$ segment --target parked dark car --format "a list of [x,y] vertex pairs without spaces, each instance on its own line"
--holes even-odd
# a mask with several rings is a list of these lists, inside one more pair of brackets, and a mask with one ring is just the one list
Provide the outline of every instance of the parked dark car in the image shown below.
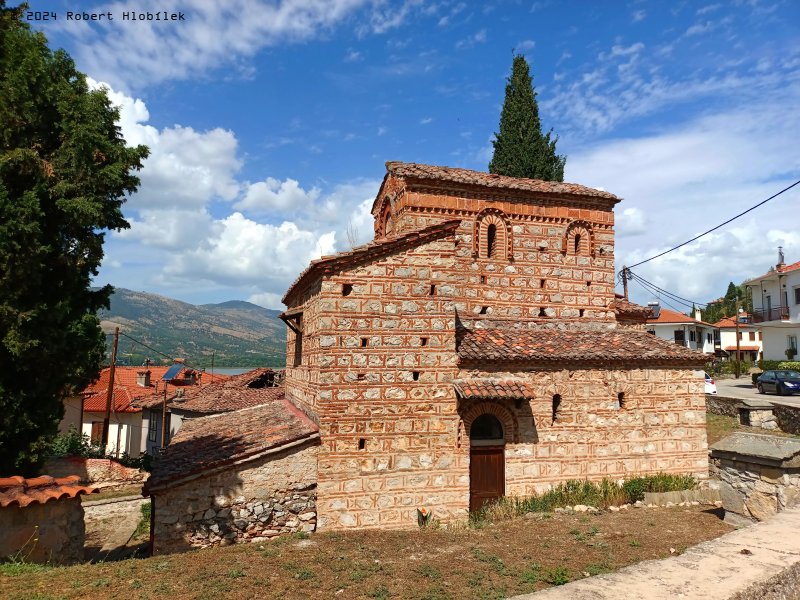
[[773,392],[779,395],[789,395],[800,392],[800,372],[791,370],[767,370],[757,379],[757,388],[760,393]]

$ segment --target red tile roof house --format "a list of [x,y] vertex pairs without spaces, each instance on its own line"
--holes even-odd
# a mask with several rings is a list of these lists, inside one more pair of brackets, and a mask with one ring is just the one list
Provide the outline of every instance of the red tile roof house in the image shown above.
[[85,531],[84,522],[84,512],[79,495],[97,492],[96,487],[79,485],[79,476],[56,478],[43,476],[31,479],[19,477],[0,478],[0,551],[0,560],[9,559],[40,563],[70,564],[83,561]]
[[[146,367],[120,366],[115,367],[115,375],[107,451],[109,455],[121,456],[123,453],[135,458],[142,453],[160,446],[161,410],[143,411],[139,403],[148,400],[160,406],[163,399],[164,383],[161,379],[170,368],[169,366],[152,366]],[[65,399],[65,416],[59,426],[61,432],[67,431],[70,425],[74,425],[92,441],[99,441],[102,436],[102,429],[106,408],[110,369],[105,367],[101,372],[97,381],[88,386],[81,395]],[[168,401],[177,394],[177,390],[211,382],[211,376],[188,369],[168,385]],[[168,437],[180,423],[173,424],[168,423]],[[225,376],[213,376],[218,380]]]
[[719,332],[716,326],[701,320],[701,312],[697,310],[694,317],[672,310],[656,306],[652,313],[646,320],[646,330],[661,339],[671,341],[678,345],[710,355],[715,354],[715,340],[719,338]]
[[[708,478],[703,379],[695,371],[705,363],[703,354],[650,335],[643,330],[647,310],[615,297],[613,207],[620,200],[610,193],[578,185],[512,178],[459,169],[387,162],[387,172],[374,203],[375,239],[364,246],[313,261],[286,292],[287,356],[284,398],[259,406],[192,420],[177,434],[153,472],[146,491],[154,496],[154,547],[157,552],[275,536],[315,518],[318,529],[417,527],[417,508],[425,506],[441,521],[459,521],[485,502],[505,495],[526,496],[568,479],[623,479],[658,471]],[[264,528],[278,515],[286,519],[289,493],[296,488],[300,508],[278,527]]]
[[[762,349],[762,332],[760,327],[751,323],[751,315],[745,312],[741,312],[738,319],[738,329],[740,360],[758,361]],[[724,360],[729,358],[735,361],[737,348],[737,320],[733,317],[726,317],[713,324],[719,330],[719,348]]]

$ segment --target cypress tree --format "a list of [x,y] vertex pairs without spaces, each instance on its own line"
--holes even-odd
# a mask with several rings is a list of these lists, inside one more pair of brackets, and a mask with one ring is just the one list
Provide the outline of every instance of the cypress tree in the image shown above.
[[493,141],[494,151],[493,158],[489,165],[489,172],[506,176],[530,178],[552,181],[563,181],[566,156],[556,155],[556,144],[558,137],[552,137],[552,130],[543,136],[535,93],[527,62],[522,55],[514,55],[512,72],[507,81],[505,96],[500,122],[500,130]]
[[62,397],[81,391],[97,375],[105,353],[105,339],[95,312],[102,307],[107,307],[112,288],[91,289],[91,279],[98,274],[105,231],[129,227],[120,209],[125,195],[135,191],[140,181],[131,172],[139,169],[148,152],[146,147],[128,148],[116,124],[119,114],[103,90],[89,90],[85,77],[64,51],[51,52],[42,33],[34,33],[22,19],[22,8],[5,8],[5,0],[0,0],[0,476],[34,474],[45,455],[49,438],[55,434],[63,412]]

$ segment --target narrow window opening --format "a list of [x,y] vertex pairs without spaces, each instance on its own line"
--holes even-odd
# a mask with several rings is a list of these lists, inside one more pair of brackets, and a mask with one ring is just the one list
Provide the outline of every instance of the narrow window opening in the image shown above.
[[495,224],[490,224],[487,229],[487,258],[492,258],[495,252],[496,237],[497,229]]
[[560,411],[561,400],[561,396],[559,394],[555,394],[552,398],[552,422],[556,423],[558,419]]
[[435,284],[431,284],[430,287],[429,295],[433,297],[436,293],[436,286]]
[[625,393],[620,391],[617,395],[618,404],[618,408],[620,409],[624,409],[625,407]]
[[348,296],[352,293],[353,289],[353,288],[352,284],[346,283],[342,285],[342,296]]
[[364,348],[368,346],[368,342],[369,342],[368,338],[364,337],[363,337],[361,338],[360,339],[360,347]]
[[358,441],[358,449],[360,450],[364,450],[366,445],[366,441],[364,438],[360,438]]
[[586,281],[586,286],[589,287],[590,287],[592,282],[590,281]]
[[585,309],[579,309],[579,317],[583,317],[585,313]]
[[482,306],[479,314],[483,314],[481,315],[487,314],[488,310],[488,306]]
[[574,238],[574,251],[575,255],[580,253],[580,249],[581,235],[580,234],[576,234]]
[[545,309],[544,307],[540,307],[539,310],[538,316],[543,317],[545,317],[546,316]]
[[423,348],[424,347],[428,345],[428,338],[426,337],[421,337],[420,340],[420,344]]
[[544,279],[540,279],[540,288],[545,288],[546,284],[546,280]]
[[357,380],[361,381],[365,380],[366,376],[364,373],[358,373],[356,377],[357,379]]
[[486,277],[485,275],[481,275],[480,278],[480,283],[482,284],[486,284]]
[[412,373],[412,377],[414,381],[418,381],[419,380],[420,372],[418,371],[413,371]]

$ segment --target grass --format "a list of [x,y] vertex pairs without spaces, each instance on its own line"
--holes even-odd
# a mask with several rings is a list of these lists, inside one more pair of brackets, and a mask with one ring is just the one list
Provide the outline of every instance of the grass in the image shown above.
[[137,538],[149,536],[151,519],[151,502],[146,502],[141,505],[141,517],[138,523],[135,531],[133,537]]
[[732,530],[705,506],[662,508],[644,508],[594,514],[551,513],[548,518],[515,518],[494,523],[485,522],[480,529],[418,529],[402,531],[373,530],[310,534],[312,543],[290,536],[267,542],[206,549],[183,554],[54,568],[35,565],[5,565],[0,572],[0,599],[28,600],[34,591],[45,598],[176,598],[261,597],[306,600],[310,598],[369,598],[399,600],[488,600],[529,593],[594,574],[613,571],[636,562],[672,556],[677,548],[686,548]]

